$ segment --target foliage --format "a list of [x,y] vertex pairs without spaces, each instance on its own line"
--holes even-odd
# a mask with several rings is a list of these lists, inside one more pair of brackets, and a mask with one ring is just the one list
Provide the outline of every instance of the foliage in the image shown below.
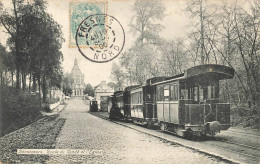
[[122,88],[123,84],[124,75],[120,67],[115,63],[112,64],[112,69],[111,73],[112,79],[116,81],[117,84],[116,85],[117,88]]
[[[160,63],[156,59],[158,49],[157,46],[161,40],[159,36],[159,33],[163,28],[162,24],[156,23],[163,19],[164,15],[165,7],[163,2],[155,0],[151,1],[137,1],[135,2],[133,10],[135,14],[132,19],[130,25],[133,35],[137,37],[136,40],[135,45],[130,48],[127,52],[123,53],[120,61],[121,67],[115,64],[112,65],[112,69],[111,78],[116,81],[119,88],[122,88],[123,85],[142,84],[146,79],[154,75],[158,74],[158,68],[152,68]],[[126,81],[122,80],[127,77]]]
[[86,87],[83,92],[84,94],[88,94],[90,96],[94,97],[94,90],[92,86],[90,86],[92,85],[88,83],[86,86]]
[[117,86],[118,85],[113,82],[109,82],[107,85],[112,88],[115,89],[116,89]]
[[160,68],[162,71],[159,73],[164,73],[164,75],[169,76],[176,75],[184,72],[185,69],[189,66],[187,62],[188,62],[188,58],[187,60],[188,55],[187,50],[186,52],[184,45],[185,47],[184,41],[181,39],[178,39],[174,40],[170,40],[166,41],[166,39],[160,46],[160,51],[163,56],[162,55],[161,61],[160,61],[162,65]]
[[[60,88],[62,79],[61,61],[63,60],[63,56],[60,50],[63,42],[62,34],[60,25],[54,20],[50,14],[46,13],[46,5],[47,3],[42,0],[34,0],[30,1],[22,0],[12,0],[9,6],[4,6],[0,1],[0,24],[3,28],[4,32],[9,36],[6,42],[6,48],[0,46],[0,60],[1,88],[2,92],[1,97],[2,106],[4,110],[2,114],[5,126],[4,134],[22,127],[36,120],[41,117],[40,111],[41,109],[41,101],[42,99],[44,109],[49,111],[47,97],[48,89],[54,87]],[[35,95],[31,94],[31,92],[40,92]],[[12,85],[12,89],[8,87]],[[14,81],[14,75],[16,76]]]
[[1,79],[1,85],[7,84],[8,80],[8,78],[4,75],[7,74],[2,72],[5,71],[11,68],[10,65],[11,67],[12,62],[10,61],[13,61],[9,58],[11,57],[8,52],[7,52],[5,47],[0,44],[0,63]]
[[187,49],[191,52],[190,53],[195,51],[195,54],[192,54],[194,63],[199,62],[199,64],[207,64],[211,61],[216,61],[213,63],[217,63],[217,58],[213,47],[212,46],[211,40],[213,40],[216,38],[216,34],[217,30],[215,29],[214,29],[216,24],[215,19],[218,8],[216,8],[216,4],[212,0],[209,4],[206,0],[194,0],[192,1],[188,1],[186,8],[186,12],[190,15],[192,31],[189,34],[190,41],[189,42],[192,47],[191,47]]
[[42,117],[40,110],[41,110],[41,102],[39,94],[32,94],[26,91],[22,91],[22,90],[19,91],[14,88],[10,87],[5,87],[4,89],[0,90],[1,91],[1,95],[0,99],[2,104],[3,123],[4,128],[3,130],[4,134],[6,134],[13,131],[23,127],[37,120]]
[[[39,92],[43,92],[43,102],[45,102],[47,94],[49,88],[54,86],[60,88],[62,78],[61,63],[63,56],[60,50],[63,42],[62,34],[60,25],[55,21],[53,20],[52,16],[46,13],[46,3],[42,0],[24,1],[26,0],[12,0],[11,4],[12,4],[11,8],[4,8],[1,3],[0,18],[0,23],[4,28],[9,37],[7,41],[7,46],[9,47],[10,51],[9,57],[5,57],[7,63],[5,63],[7,67],[6,72],[16,72],[16,88],[20,90],[21,81],[23,90],[27,89],[27,77],[30,76],[29,85],[29,91],[36,91],[37,80]],[[34,85],[31,88],[31,79]]]
[[143,0],[145,1],[137,1],[135,2],[133,10],[135,14],[131,21],[130,25],[131,29],[135,36],[137,33],[137,39],[136,44],[147,42],[148,43],[156,43],[156,42],[158,38],[158,33],[163,29],[162,25],[152,22],[156,20],[161,20],[164,16],[164,12],[165,8],[164,4],[157,0],[153,0],[149,1]]
[[63,92],[66,96],[71,96],[72,92],[73,85],[74,81],[72,77],[67,72],[63,78],[62,84]]
[[255,109],[251,108],[250,109],[243,107],[233,107],[231,110],[231,122],[232,126],[247,127],[260,128],[260,122],[259,117],[255,114],[251,115],[252,113],[252,111],[256,111]]

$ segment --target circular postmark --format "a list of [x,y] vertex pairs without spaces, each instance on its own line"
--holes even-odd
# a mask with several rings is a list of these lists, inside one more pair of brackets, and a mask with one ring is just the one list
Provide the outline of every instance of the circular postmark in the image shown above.
[[76,38],[75,36],[77,46],[79,51],[84,57],[93,62],[100,63],[104,63],[112,60],[118,56],[122,50],[124,46],[125,42],[125,33],[123,28],[119,21],[115,17],[104,14],[96,14],[89,16],[81,22],[76,32]]

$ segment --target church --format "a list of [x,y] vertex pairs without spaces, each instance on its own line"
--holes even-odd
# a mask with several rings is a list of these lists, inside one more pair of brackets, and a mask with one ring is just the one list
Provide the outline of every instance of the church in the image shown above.
[[74,81],[72,91],[72,95],[70,96],[75,97],[83,97],[83,92],[85,88],[84,78],[84,74],[81,71],[78,65],[77,59],[75,57],[74,64],[74,65],[70,74]]

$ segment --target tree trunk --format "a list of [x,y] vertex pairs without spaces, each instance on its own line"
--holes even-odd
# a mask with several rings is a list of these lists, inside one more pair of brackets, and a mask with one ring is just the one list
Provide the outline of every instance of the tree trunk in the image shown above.
[[[4,132],[4,128],[7,128],[5,127],[4,126],[4,117],[3,119],[4,112],[3,114],[4,111],[2,107],[2,100],[0,100],[0,136],[1,138],[4,134],[3,130]],[[2,85],[2,83],[1,84],[0,89],[0,98],[2,95],[2,90],[4,85]],[[2,82],[2,72],[1,73],[1,81]]]
[[24,73],[22,73],[22,89],[25,90],[26,88],[26,74]]
[[15,18],[16,29],[15,44],[15,50],[16,66],[16,71],[17,69],[16,76],[16,89],[20,90],[20,61],[19,48],[18,44],[19,46],[19,40],[18,40],[19,38],[20,22],[18,18],[17,9],[17,5],[15,0],[13,2],[12,0]]
[[31,92],[31,72],[29,75],[29,92]]
[[47,102],[46,101],[48,91],[47,88],[46,78],[47,77],[43,76],[42,81],[42,89],[43,99],[43,103]]
[[203,5],[202,7],[203,0],[201,0],[200,3],[200,16],[201,30],[201,64],[204,64],[204,32],[203,17]]
[[20,70],[18,66],[19,66],[18,64],[16,71],[16,89],[18,89],[19,91],[20,87]]
[[3,74],[2,70],[0,73],[1,81],[1,88],[3,85],[3,76],[2,72]]
[[11,71],[11,75],[12,83],[12,88],[14,85],[14,73],[15,72]]
[[38,79],[38,88],[40,97],[41,99],[41,87],[40,76]]
[[32,91],[35,92],[36,92],[36,74],[33,74],[33,80]]

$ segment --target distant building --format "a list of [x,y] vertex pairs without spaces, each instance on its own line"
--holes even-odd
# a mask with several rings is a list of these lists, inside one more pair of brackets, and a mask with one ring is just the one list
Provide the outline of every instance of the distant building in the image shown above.
[[65,96],[65,95],[62,90],[63,89],[60,89],[56,87],[52,87],[49,91],[49,93],[48,94],[50,99],[55,98],[53,99],[57,99],[57,97],[59,101],[60,101],[64,100]]
[[74,64],[74,65],[70,74],[74,81],[72,91],[72,97],[83,97],[83,93],[85,86],[84,79],[84,75],[81,71],[78,65],[77,59],[75,57]]
[[106,81],[101,81],[101,82],[97,88],[95,90],[95,94],[94,96],[97,101],[98,101],[98,105],[99,109],[103,110],[104,111],[108,110],[107,109],[107,98],[113,94],[114,93],[114,89],[110,87],[106,84]]

